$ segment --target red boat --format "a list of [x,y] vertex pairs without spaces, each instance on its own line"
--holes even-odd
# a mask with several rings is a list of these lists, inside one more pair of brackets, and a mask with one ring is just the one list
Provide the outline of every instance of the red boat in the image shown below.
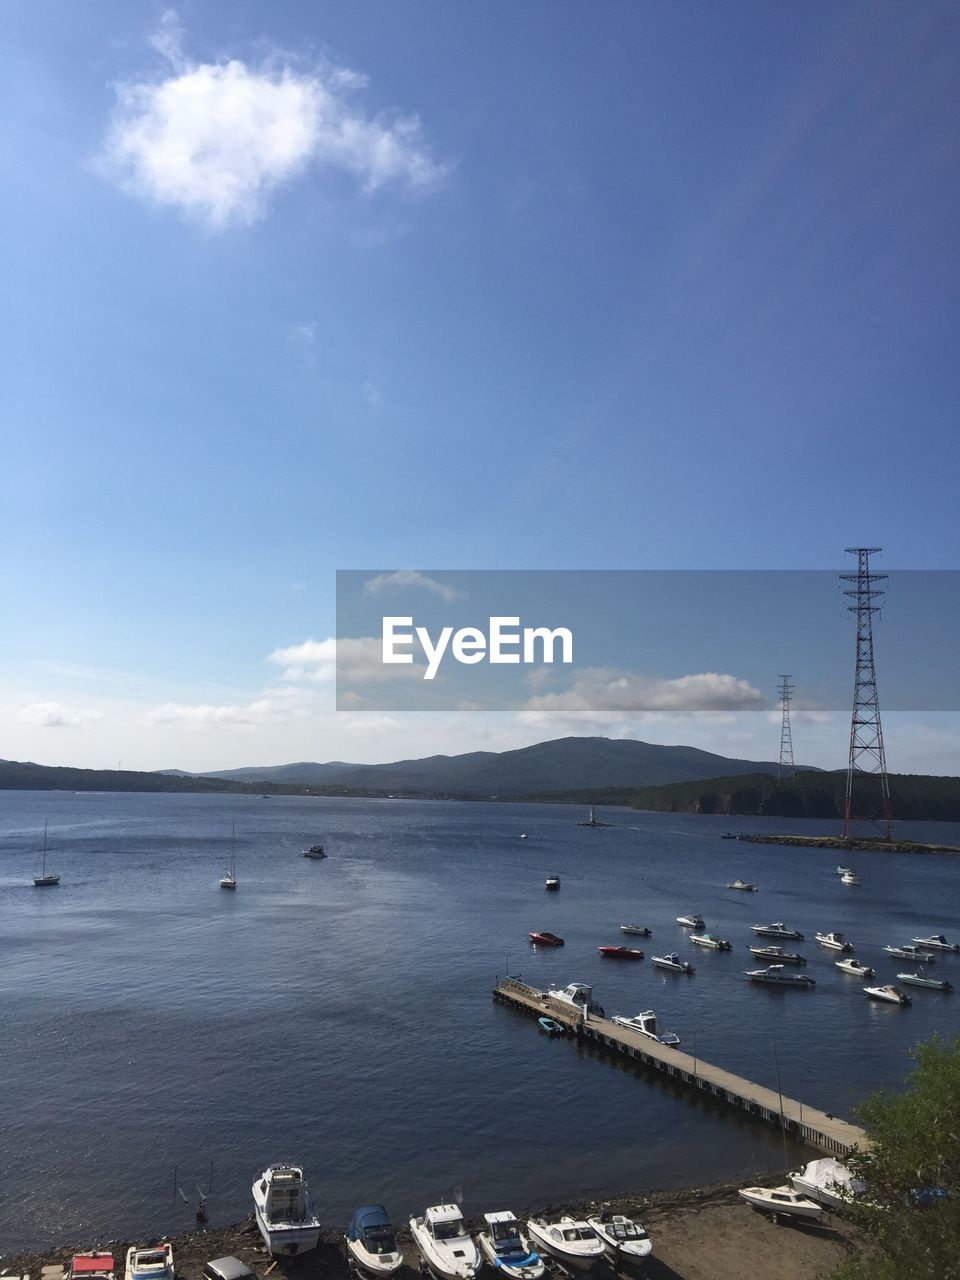
[[642,960],[644,957],[644,953],[641,949],[630,948],[622,946],[598,946],[598,953],[601,957],[610,958],[634,960]]
[[86,1252],[75,1255],[66,1270],[67,1280],[114,1280],[115,1268],[113,1255],[106,1252]]
[[530,932],[529,937],[531,942],[536,945],[555,947],[564,945],[564,939],[550,932]]

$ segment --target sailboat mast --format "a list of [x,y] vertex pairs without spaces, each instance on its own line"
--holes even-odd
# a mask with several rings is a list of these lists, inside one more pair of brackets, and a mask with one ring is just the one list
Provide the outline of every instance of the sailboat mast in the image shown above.
[[41,877],[45,876],[45,862],[47,847],[47,836],[48,820],[45,818],[42,857],[42,866]]

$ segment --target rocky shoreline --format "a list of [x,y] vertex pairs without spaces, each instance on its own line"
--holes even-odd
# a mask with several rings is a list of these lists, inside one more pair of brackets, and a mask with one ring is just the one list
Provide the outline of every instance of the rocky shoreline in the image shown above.
[[[702,1187],[609,1197],[602,1203],[643,1222],[653,1241],[655,1251],[646,1275],[652,1280],[739,1280],[748,1275],[776,1275],[778,1280],[813,1280],[838,1264],[856,1241],[855,1231],[841,1219],[826,1213],[821,1224],[776,1225],[744,1204],[736,1193],[746,1180]],[[343,1241],[345,1226],[323,1230],[319,1247],[306,1255],[282,1260],[272,1266],[252,1216],[244,1222],[224,1227],[210,1226],[168,1238],[173,1246],[177,1280],[202,1280],[203,1265],[215,1258],[233,1255],[247,1263],[262,1280],[266,1273],[291,1280],[349,1280]],[[39,1253],[0,1255],[0,1276],[30,1275],[30,1280],[57,1280],[55,1273],[82,1249],[102,1248],[113,1252],[118,1280],[122,1280],[126,1248],[147,1241],[110,1241],[49,1249]],[[516,1211],[522,1219],[534,1212],[569,1212],[579,1216],[595,1210],[601,1200],[574,1204],[552,1204]],[[398,1237],[407,1263],[400,1280],[411,1280],[417,1269],[417,1256],[405,1224],[398,1223]],[[768,1185],[779,1181],[780,1175],[773,1174],[756,1180]],[[471,1230],[479,1229],[480,1221],[467,1218]]]

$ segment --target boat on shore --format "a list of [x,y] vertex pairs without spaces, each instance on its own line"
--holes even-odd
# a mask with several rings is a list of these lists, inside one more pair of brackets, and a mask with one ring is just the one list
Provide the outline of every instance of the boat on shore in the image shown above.
[[651,930],[647,927],[634,924],[621,924],[620,929],[621,933],[632,935],[647,937],[651,937]]
[[467,1231],[460,1208],[455,1204],[442,1204],[426,1208],[422,1217],[411,1217],[409,1224],[414,1243],[426,1267],[436,1280],[472,1280],[482,1266],[482,1259],[478,1247]]
[[774,945],[749,946],[748,950],[757,958],[767,960],[773,963],[799,966],[807,964],[806,958],[798,953],[786,953],[782,947]]
[[960,953],[960,944],[949,943],[943,934],[939,934],[926,937],[915,937],[911,939],[911,942],[926,949],[957,953]]
[[530,932],[528,936],[532,944],[541,946],[552,947],[557,947],[565,945],[564,939],[548,931],[542,931],[538,932]]
[[912,1003],[910,998],[891,983],[881,986],[863,988],[864,994],[872,1000],[906,1006]]
[[597,946],[598,955],[604,958],[611,958],[625,960],[643,960],[645,954],[643,950],[620,945],[616,946]]
[[855,1178],[849,1169],[834,1157],[825,1157],[809,1161],[802,1170],[788,1175],[794,1190],[829,1208],[847,1208],[852,1201],[865,1194],[867,1187],[863,1181]]
[[565,1268],[584,1273],[592,1272],[605,1254],[604,1244],[587,1222],[565,1215],[557,1217],[544,1215],[528,1218],[527,1229],[530,1237],[539,1252],[551,1254]]
[[867,979],[875,977],[875,970],[854,957],[849,957],[838,961],[834,962],[836,967],[845,973]]
[[125,1280],[174,1280],[175,1273],[172,1247],[169,1243],[163,1242],[152,1246],[133,1246],[128,1249],[125,1261]]
[[814,979],[806,975],[789,972],[781,965],[776,964],[764,969],[744,971],[748,981],[784,987],[803,987],[810,988],[816,985]]
[[739,878],[734,881],[726,884],[726,889],[753,892],[757,892],[758,888],[756,884],[750,882],[746,882]]
[[853,944],[845,939],[844,935],[841,932],[835,931],[827,933],[816,933],[815,938],[820,945],[828,949],[836,950],[842,952],[853,952]]
[[752,931],[759,936],[780,938],[788,940],[804,941],[804,935],[799,931],[788,927],[782,922],[774,922],[770,924],[751,926]]
[[41,871],[39,876],[34,877],[33,882],[35,887],[54,887],[59,885],[61,879],[60,874],[46,872],[47,836],[48,824],[45,820],[43,838]]
[[897,979],[908,985],[924,988],[939,990],[948,993],[953,991],[953,986],[948,980],[931,978],[917,973],[904,973],[897,973]]
[[302,856],[308,859],[315,860],[320,860],[324,859],[328,856],[322,844],[317,844],[302,851]]
[[693,975],[695,970],[691,963],[681,960],[678,953],[674,952],[664,956],[652,956],[652,965],[668,971]]
[[396,1274],[403,1265],[403,1257],[396,1240],[396,1231],[383,1205],[377,1204],[359,1207],[353,1215],[345,1239],[350,1268],[368,1280],[379,1280]]
[[499,1211],[484,1214],[485,1228],[476,1237],[481,1254],[490,1264],[512,1280],[538,1280],[546,1272],[545,1264],[522,1231],[520,1223],[511,1211]]
[[920,964],[932,964],[937,959],[933,953],[913,944],[905,944],[900,946],[890,945],[884,946],[883,950],[888,954],[900,958],[908,959]]
[[695,929],[700,929],[704,928],[704,921],[702,917],[699,913],[690,913],[692,914],[682,915],[677,917],[676,922],[684,927]]
[[822,1217],[823,1209],[822,1205],[795,1190],[788,1184],[773,1189],[754,1187],[740,1189],[738,1193],[751,1207],[770,1216],[771,1220],[776,1222],[779,1216],[816,1220]]
[[695,945],[708,949],[713,949],[719,951],[729,951],[732,949],[731,944],[728,940],[714,934],[700,933],[692,933],[690,936],[690,942]]
[[560,876],[552,875],[546,878],[545,883],[545,889],[553,891],[559,890],[561,885]]
[[657,1017],[653,1010],[646,1010],[633,1017],[617,1015],[611,1019],[614,1023],[624,1028],[635,1032],[669,1047],[679,1047],[681,1042],[679,1036],[672,1032],[664,1032],[660,1030]]
[[610,1205],[603,1205],[598,1213],[587,1218],[587,1223],[600,1239],[607,1255],[615,1270],[626,1269],[638,1274],[645,1272],[648,1259],[652,1251],[652,1241],[643,1226],[624,1215],[611,1212]]
[[115,1260],[112,1253],[101,1251],[91,1251],[75,1254],[65,1269],[66,1280],[114,1280],[115,1274]]
[[269,1253],[275,1256],[293,1256],[316,1248],[319,1239],[320,1223],[313,1211],[302,1167],[279,1162],[266,1168],[252,1187],[256,1223]]

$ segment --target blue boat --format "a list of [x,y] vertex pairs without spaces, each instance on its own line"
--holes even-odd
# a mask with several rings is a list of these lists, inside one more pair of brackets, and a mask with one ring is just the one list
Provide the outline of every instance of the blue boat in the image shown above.
[[551,1036],[555,1036],[564,1034],[564,1028],[562,1024],[547,1016],[541,1016],[538,1020],[540,1026],[542,1030]]
[[355,1211],[346,1236],[349,1263],[351,1270],[366,1277],[379,1278],[391,1276],[398,1272],[404,1261],[396,1240],[396,1232],[383,1205],[366,1205]]

